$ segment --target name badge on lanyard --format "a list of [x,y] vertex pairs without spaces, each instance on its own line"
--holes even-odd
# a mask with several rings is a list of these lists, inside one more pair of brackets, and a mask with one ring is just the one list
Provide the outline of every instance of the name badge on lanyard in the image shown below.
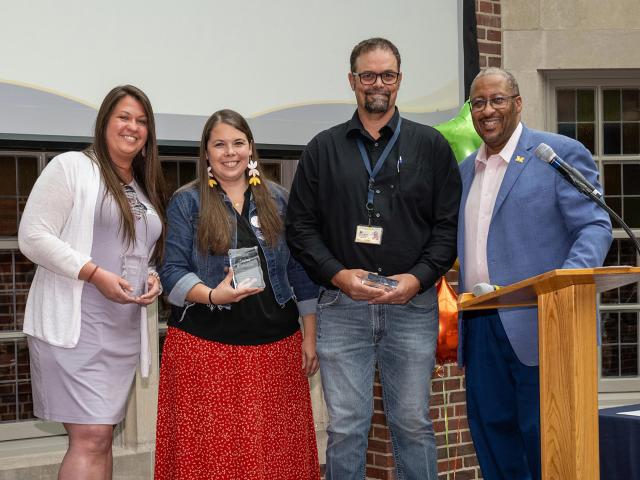
[[357,225],[355,240],[356,243],[362,243],[376,245],[381,245],[382,240],[383,228],[374,226],[366,225]]
[[375,188],[375,178],[381,169],[399,137],[402,120],[399,116],[398,122],[392,137],[380,156],[373,170],[371,168],[371,163],[367,152],[361,138],[356,139],[362,160],[369,175],[367,198],[365,206],[368,217],[368,225],[357,225],[354,243],[360,243],[376,245],[381,245],[382,241],[383,228],[379,226],[372,226],[372,222]]

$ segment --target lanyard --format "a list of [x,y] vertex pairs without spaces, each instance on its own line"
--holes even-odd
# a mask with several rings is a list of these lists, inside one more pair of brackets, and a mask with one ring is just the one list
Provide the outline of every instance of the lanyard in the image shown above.
[[369,175],[367,200],[366,207],[369,217],[371,217],[373,211],[374,189],[374,183],[376,175],[378,174],[389,154],[393,148],[399,136],[402,121],[402,117],[399,117],[398,122],[393,135],[380,156],[373,170],[371,168],[371,162],[361,138],[356,139],[362,160]]

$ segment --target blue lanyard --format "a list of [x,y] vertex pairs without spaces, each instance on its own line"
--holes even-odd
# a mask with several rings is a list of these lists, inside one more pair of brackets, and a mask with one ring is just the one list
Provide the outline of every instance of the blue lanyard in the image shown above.
[[376,175],[378,174],[389,154],[393,148],[399,136],[402,121],[402,117],[399,117],[398,122],[393,135],[380,156],[373,170],[371,168],[371,162],[361,138],[356,139],[362,160],[366,169],[369,174],[368,189],[366,208],[370,217],[373,210],[374,190],[374,183]]

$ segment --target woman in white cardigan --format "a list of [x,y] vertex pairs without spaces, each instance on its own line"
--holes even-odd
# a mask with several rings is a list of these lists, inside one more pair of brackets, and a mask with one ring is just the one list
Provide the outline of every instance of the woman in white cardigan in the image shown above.
[[143,374],[148,368],[148,355],[145,306],[154,302],[163,289],[153,266],[162,256],[165,191],[157,150],[153,112],[147,96],[135,87],[127,85],[114,88],[104,99],[96,119],[94,143],[83,152],[68,152],[55,157],[43,171],[32,189],[21,220],[19,231],[19,249],[38,266],[27,300],[24,322],[30,353],[34,414],[39,418],[62,422],[69,435],[69,447],[60,468],[59,479],[107,479],[112,477],[112,458],[111,447],[113,427],[124,418],[125,406],[139,357]]

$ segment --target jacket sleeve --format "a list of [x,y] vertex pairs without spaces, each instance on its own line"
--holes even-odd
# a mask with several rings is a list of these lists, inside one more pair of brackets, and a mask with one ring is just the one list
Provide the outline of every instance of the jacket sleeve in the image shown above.
[[[19,248],[23,254],[33,262],[57,274],[76,279],[82,267],[91,260],[90,255],[73,248],[69,243],[61,239],[62,233],[67,226],[74,203],[74,180],[75,176],[68,172],[59,157],[55,157],[46,167],[35,183],[27,201],[21,220],[18,233]],[[77,228],[92,228],[92,225],[82,225]]]
[[439,133],[435,140],[433,153],[434,171],[433,181],[434,185],[434,192],[432,200],[434,216],[432,230],[429,240],[424,246],[419,260],[408,272],[417,277],[423,290],[429,288],[443,275],[451,268],[456,257],[457,226],[462,187],[459,169],[451,148],[443,137]]
[[159,271],[164,288],[169,292],[168,299],[171,304],[182,307],[185,303],[187,293],[197,284],[202,282],[195,272],[195,268],[191,262],[193,247],[195,249],[193,224],[194,220],[185,205],[186,196],[178,193],[171,200],[167,209],[167,232],[164,259]]
[[287,267],[287,272],[289,280],[294,292],[299,312],[302,316],[316,313],[317,301],[319,290],[318,286],[311,280],[299,262],[292,256],[290,256]]
[[[556,175],[555,186],[559,207],[567,226],[568,232],[572,232],[573,242],[561,268],[582,268],[597,267],[602,265],[612,241],[612,228],[610,219],[608,214],[594,202],[588,199],[571,185],[560,175]],[[598,178],[598,169],[590,153],[583,145],[578,142],[571,141],[566,143],[558,153],[564,160],[582,173],[588,181],[598,189],[602,190]]]
[[333,255],[324,242],[320,228],[320,215],[318,205],[319,186],[318,169],[318,151],[317,140],[313,139],[306,148],[299,163],[292,185],[288,205],[285,224],[287,241],[292,254],[302,265],[311,278],[317,283],[329,285],[334,275],[339,271],[345,268]]

